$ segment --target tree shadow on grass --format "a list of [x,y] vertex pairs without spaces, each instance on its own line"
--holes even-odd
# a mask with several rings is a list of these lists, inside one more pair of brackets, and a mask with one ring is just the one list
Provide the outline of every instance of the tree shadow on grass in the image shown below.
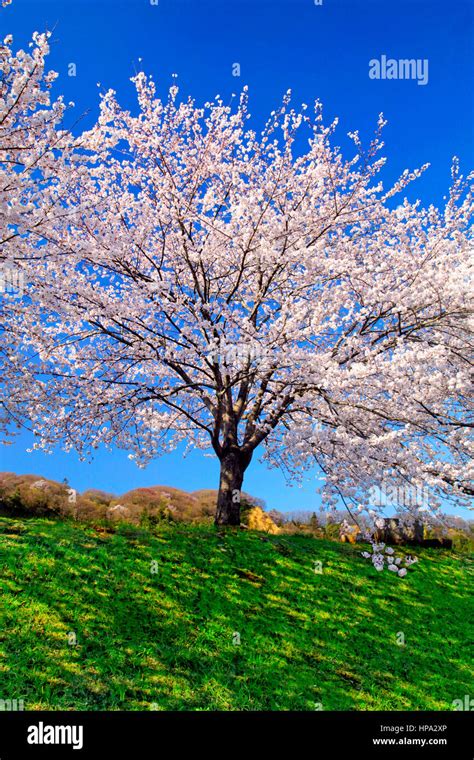
[[[217,533],[211,529],[166,528],[157,536],[133,530],[103,538],[87,527],[49,521],[34,521],[18,536],[1,537],[7,552],[5,620],[1,636],[4,653],[0,662],[1,696],[24,697],[27,709],[165,709],[169,710],[252,709],[399,709],[450,709],[451,700],[469,692],[469,671],[464,639],[467,607],[467,580],[452,558],[453,574],[444,573],[447,560],[429,557],[405,579],[377,575],[352,546],[285,536],[285,555],[279,536],[261,542],[259,534]],[[323,573],[314,573],[314,560],[322,561]],[[404,633],[405,645],[396,644],[399,632]],[[442,570],[433,578],[431,562]]]

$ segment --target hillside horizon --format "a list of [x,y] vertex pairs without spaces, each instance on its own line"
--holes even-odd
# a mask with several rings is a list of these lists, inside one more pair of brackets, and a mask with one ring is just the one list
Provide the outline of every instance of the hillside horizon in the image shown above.
[[[32,487],[34,495],[44,489],[53,497],[52,501],[61,513],[65,513],[63,506],[58,501],[58,497],[69,504],[65,514],[84,519],[108,518],[110,509],[123,507],[128,510],[128,518],[139,520],[141,515],[150,511],[152,515],[158,515],[189,521],[204,519],[213,520],[219,490],[210,488],[203,488],[190,491],[172,485],[162,484],[135,487],[121,493],[92,486],[81,491],[75,488],[66,478],[60,481],[34,473],[25,473],[19,474],[12,471],[0,471],[0,513],[5,510],[6,494],[13,495],[19,488],[24,503],[35,512],[38,504],[30,498]],[[316,516],[319,523],[336,522],[343,519],[352,524],[355,520],[344,510],[301,509],[269,508],[265,501],[246,491],[242,491],[242,505],[244,509],[258,507],[277,523],[295,521],[305,523],[310,521],[311,515]],[[468,517],[443,513],[439,516],[444,520],[460,527],[462,521],[464,529],[473,521]]]

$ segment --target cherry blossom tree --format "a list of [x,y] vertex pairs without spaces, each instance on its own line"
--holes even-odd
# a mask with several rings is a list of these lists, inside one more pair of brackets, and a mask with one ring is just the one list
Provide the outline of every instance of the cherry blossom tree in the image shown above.
[[[365,149],[357,131],[349,134],[353,147],[349,158],[333,143],[337,121],[324,125],[321,103],[295,111],[288,94],[260,132],[249,126],[247,90],[227,105],[219,97],[200,108],[192,99],[180,101],[176,85],[161,100],[151,79],[140,73],[134,79],[139,102],[136,114],[122,109],[113,90],[103,94],[97,124],[81,137],[81,148],[64,157],[64,170],[55,189],[63,212],[44,219],[41,244],[26,240],[26,292],[9,317],[25,376],[36,383],[35,399],[29,398],[28,415],[37,437],[36,447],[76,449],[85,457],[100,445],[124,447],[140,466],[180,444],[212,452],[221,463],[216,523],[238,525],[243,476],[258,449],[270,466],[279,466],[298,481],[312,467],[320,468],[324,498],[331,505],[343,501],[352,514],[363,509],[384,510],[374,497],[373,487],[427,489],[431,511],[446,497],[463,504],[472,492],[472,383],[472,178],[463,178],[455,159],[450,193],[442,210],[405,199],[402,191],[425,169],[407,172],[388,190],[380,182],[383,119],[381,115],[373,140]],[[398,509],[417,515],[421,506],[399,500]]]
[[0,429],[5,430],[11,421],[23,417],[28,408],[30,399],[35,397],[38,389],[35,376],[28,375],[18,350],[19,335],[14,332],[14,316],[25,282],[27,261],[31,271],[34,267],[35,250],[39,242],[44,241],[44,222],[59,212],[56,177],[62,153],[72,142],[66,131],[60,128],[65,106],[61,97],[52,104],[49,92],[57,74],[45,71],[45,60],[49,50],[49,34],[35,33],[30,44],[31,51],[12,52],[12,35],[7,35],[0,46],[0,283],[1,319],[0,323],[2,375],[8,379],[8,387],[2,382],[0,404]]

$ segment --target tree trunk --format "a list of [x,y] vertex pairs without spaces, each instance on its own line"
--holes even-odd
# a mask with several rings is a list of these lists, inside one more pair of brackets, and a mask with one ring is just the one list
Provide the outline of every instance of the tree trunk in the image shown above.
[[245,470],[251,459],[243,456],[241,452],[233,450],[224,454],[221,458],[220,480],[215,521],[215,525],[240,525],[240,511],[241,491]]

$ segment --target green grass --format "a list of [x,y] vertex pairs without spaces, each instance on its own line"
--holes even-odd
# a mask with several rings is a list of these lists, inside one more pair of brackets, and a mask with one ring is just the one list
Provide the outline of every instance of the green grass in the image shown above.
[[[266,536],[252,532],[216,531],[214,527],[164,526],[155,533],[124,526],[115,534],[100,533],[91,526],[44,519],[12,520],[0,518],[0,565],[2,596],[0,612],[0,699],[24,699],[25,709],[107,710],[315,710],[320,703],[323,710],[450,710],[452,701],[474,693],[469,650],[469,557],[433,550],[418,552],[421,559],[402,580],[387,571],[380,575],[360,555],[360,548],[301,536]],[[314,573],[315,560],[323,562],[323,574]],[[405,646],[397,645],[397,633],[404,632]],[[76,633],[77,646],[68,644],[68,634]],[[150,573],[152,559],[157,561],[158,573]],[[233,643],[239,632],[241,645]]]

